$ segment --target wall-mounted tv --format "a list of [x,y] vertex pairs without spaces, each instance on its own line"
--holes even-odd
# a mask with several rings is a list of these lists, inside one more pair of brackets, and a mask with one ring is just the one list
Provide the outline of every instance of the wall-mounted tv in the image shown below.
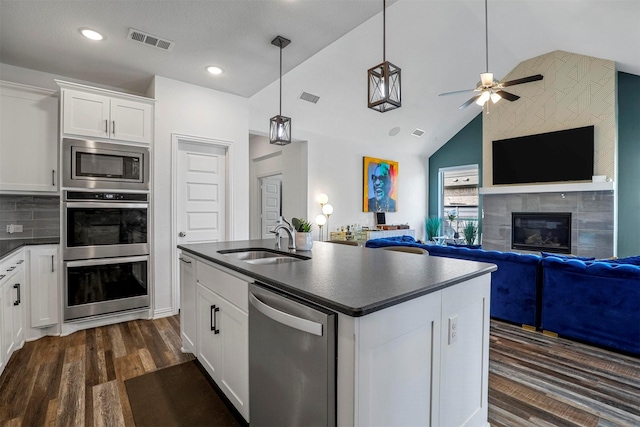
[[492,151],[493,167],[493,185],[592,180],[593,175],[594,157],[594,126],[588,126],[579,128],[493,141]]

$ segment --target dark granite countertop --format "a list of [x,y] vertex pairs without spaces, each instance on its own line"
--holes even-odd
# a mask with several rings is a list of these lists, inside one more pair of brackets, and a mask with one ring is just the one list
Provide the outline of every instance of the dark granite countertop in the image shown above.
[[[274,239],[178,245],[179,249],[241,273],[277,289],[353,317],[359,317],[494,271],[498,268],[492,264],[438,257],[423,256],[399,252],[320,242],[314,242],[312,251],[297,251],[298,255],[309,256],[310,260],[270,265],[254,265],[219,254],[218,250],[248,248],[274,248]],[[286,239],[282,239],[282,247],[286,253]]]
[[0,240],[0,260],[14,251],[26,245],[38,245],[55,244],[59,244],[60,239],[56,237],[49,238],[30,238],[20,239]]

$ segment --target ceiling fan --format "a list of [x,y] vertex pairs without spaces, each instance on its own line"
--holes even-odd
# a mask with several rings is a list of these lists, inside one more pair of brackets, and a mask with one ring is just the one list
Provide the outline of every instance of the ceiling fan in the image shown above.
[[498,102],[501,98],[510,101],[515,101],[521,97],[503,90],[505,88],[511,86],[542,80],[543,76],[539,74],[513,80],[502,82],[494,81],[493,74],[489,72],[488,59],[488,23],[487,0],[485,0],[485,42],[486,52],[486,72],[480,74],[481,80],[475,89],[471,89],[449,92],[438,95],[443,96],[467,92],[477,92],[474,96],[461,105],[458,109],[463,109],[474,102],[482,107],[489,99],[494,103]]

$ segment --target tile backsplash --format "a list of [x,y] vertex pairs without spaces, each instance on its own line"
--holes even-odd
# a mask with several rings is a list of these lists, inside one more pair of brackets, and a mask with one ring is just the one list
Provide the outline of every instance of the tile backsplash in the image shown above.
[[[0,194],[0,240],[11,239],[37,238],[48,237],[60,237],[60,200],[59,196],[46,196],[14,195]],[[7,225],[11,224],[23,226],[23,232],[7,233]]]

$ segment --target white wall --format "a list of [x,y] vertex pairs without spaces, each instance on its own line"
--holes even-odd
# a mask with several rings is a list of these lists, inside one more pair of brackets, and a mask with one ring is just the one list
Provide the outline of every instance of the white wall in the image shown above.
[[155,280],[154,309],[156,313],[164,313],[173,307],[177,309],[177,303],[172,306],[172,279],[171,238],[169,231],[171,227],[171,145],[173,133],[234,142],[233,157],[229,170],[233,172],[233,184],[230,201],[233,212],[231,235],[226,237],[233,240],[241,240],[249,238],[249,191],[248,108],[247,99],[237,96],[157,76],[156,75],[151,92],[156,98],[155,117],[155,142],[153,151],[154,167],[153,175],[154,201],[154,276]]
[[424,234],[424,219],[426,214],[428,201],[427,197],[428,159],[411,154],[399,152],[392,146],[376,144],[365,141],[349,141],[298,131],[308,142],[308,217],[312,220],[321,213],[321,207],[316,201],[317,195],[324,193],[328,195],[330,204],[334,206],[334,212],[329,219],[329,229],[335,231],[338,226],[356,224],[374,226],[374,214],[363,212],[363,157],[367,156],[391,160],[399,162],[399,173],[398,212],[387,214],[387,224],[409,224],[411,228],[416,230],[416,238],[422,238]]

